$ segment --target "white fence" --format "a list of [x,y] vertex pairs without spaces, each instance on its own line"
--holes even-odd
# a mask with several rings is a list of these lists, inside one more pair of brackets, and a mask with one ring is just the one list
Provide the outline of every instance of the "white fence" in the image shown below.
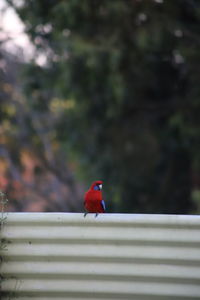
[[1,289],[1,300],[11,299],[34,300],[83,300],[90,299],[101,300],[110,299],[159,300],[176,299],[185,300],[200,299],[200,216],[145,215],[115,214],[103,214],[95,218],[94,214],[88,215],[84,218],[82,214],[56,213],[9,213],[0,235],[7,248],[1,251],[2,260],[1,273],[3,277]]

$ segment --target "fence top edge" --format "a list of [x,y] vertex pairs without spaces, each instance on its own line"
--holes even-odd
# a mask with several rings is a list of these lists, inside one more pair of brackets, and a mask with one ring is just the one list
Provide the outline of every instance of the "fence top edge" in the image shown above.
[[186,225],[190,226],[195,225],[200,225],[200,215],[183,215],[149,214],[100,214],[95,218],[95,214],[88,214],[85,218],[83,213],[67,213],[56,212],[52,213],[42,212],[8,212],[10,213],[5,213],[6,217],[6,223],[25,223],[29,222],[34,223],[92,223],[115,223],[130,224],[128,223],[137,224],[167,225],[173,224],[182,225]]

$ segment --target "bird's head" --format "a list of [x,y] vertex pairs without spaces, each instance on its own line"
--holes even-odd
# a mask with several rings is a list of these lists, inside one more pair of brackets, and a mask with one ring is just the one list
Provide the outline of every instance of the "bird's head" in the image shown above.
[[100,181],[96,181],[91,185],[91,189],[97,191],[101,191],[102,190],[102,186],[103,182],[99,180]]

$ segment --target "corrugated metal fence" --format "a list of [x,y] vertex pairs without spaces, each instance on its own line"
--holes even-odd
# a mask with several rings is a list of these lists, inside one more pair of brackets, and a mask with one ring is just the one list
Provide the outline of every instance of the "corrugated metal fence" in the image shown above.
[[3,259],[1,270],[3,277],[1,289],[1,299],[45,300],[84,299],[122,299],[149,300],[178,299],[185,300],[200,299],[200,217],[196,216],[145,215],[113,214],[103,214],[95,218],[93,214],[85,217],[81,214],[57,213],[9,213],[1,232],[3,242],[7,248],[1,251]]

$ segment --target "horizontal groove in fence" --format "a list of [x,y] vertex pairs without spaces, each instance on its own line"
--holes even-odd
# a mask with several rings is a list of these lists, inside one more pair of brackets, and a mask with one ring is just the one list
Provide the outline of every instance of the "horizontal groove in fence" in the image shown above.
[[83,214],[55,213],[9,213],[1,232],[1,237],[6,247],[1,253],[3,260],[0,272],[3,276],[2,289],[3,300],[9,299],[38,300],[53,299],[57,300],[72,299],[153,299],[200,299],[200,216],[155,215],[103,214],[95,218],[93,214],[83,217]]

